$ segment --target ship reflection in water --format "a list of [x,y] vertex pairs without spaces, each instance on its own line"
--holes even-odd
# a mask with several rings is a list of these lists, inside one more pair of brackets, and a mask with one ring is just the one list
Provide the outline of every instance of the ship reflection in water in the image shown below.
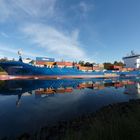
[[39,129],[44,126],[51,125],[60,121],[69,120],[78,116],[88,113],[96,111],[102,107],[112,103],[122,102],[127,101],[130,99],[136,99],[140,97],[140,80],[138,79],[104,79],[66,79],[64,80],[24,80],[20,81],[18,80],[4,81],[0,81],[0,127],[0,138],[6,136],[13,137],[21,134],[25,132],[33,133]]

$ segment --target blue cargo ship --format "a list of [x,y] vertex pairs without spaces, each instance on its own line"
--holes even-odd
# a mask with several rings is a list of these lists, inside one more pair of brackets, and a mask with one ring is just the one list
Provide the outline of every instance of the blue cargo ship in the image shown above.
[[45,67],[40,67],[35,65],[29,64],[22,62],[22,58],[20,57],[19,61],[15,61],[1,62],[0,65],[8,74],[9,76],[13,76],[15,78],[37,78],[35,79],[44,78],[58,79],[65,78],[103,78],[120,77],[125,77],[140,76],[140,72],[139,70],[135,71],[128,72],[110,71],[84,71],[80,70],[76,67],[64,67],[62,68],[55,66],[53,68],[49,68],[44,66]]

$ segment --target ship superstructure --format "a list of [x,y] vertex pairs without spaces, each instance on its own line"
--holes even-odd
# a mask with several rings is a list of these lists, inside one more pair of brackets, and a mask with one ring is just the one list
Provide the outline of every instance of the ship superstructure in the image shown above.
[[131,54],[125,57],[123,57],[123,60],[126,68],[136,68],[136,69],[140,68],[140,54],[137,54],[132,51],[131,50]]

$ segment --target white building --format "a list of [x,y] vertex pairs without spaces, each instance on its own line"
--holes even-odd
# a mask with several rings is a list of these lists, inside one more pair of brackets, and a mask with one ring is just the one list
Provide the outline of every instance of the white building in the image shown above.
[[123,57],[123,60],[126,68],[140,68],[140,55],[138,54],[134,54],[132,51],[130,56]]

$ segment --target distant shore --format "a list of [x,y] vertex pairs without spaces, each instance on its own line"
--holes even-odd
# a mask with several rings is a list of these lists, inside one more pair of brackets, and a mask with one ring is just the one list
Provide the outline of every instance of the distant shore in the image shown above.
[[[140,99],[136,99],[138,100],[131,100],[128,102],[118,103],[101,108],[100,110],[95,113],[88,114],[77,118],[68,122],[61,122],[54,126],[48,127],[44,127],[34,134],[30,134],[26,133],[17,137],[17,140],[47,140],[98,140],[139,140],[140,138]],[[7,138],[5,138],[5,140],[10,140]]]
[[3,75],[9,75],[5,72],[0,72],[0,76]]

